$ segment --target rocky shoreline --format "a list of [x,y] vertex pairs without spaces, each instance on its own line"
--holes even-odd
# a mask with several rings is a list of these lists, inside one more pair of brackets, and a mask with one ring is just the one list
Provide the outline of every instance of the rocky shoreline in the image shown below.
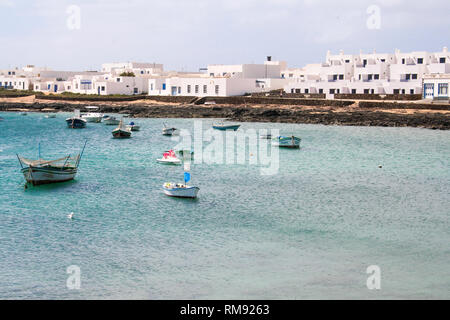
[[[450,130],[450,111],[446,111],[405,109],[397,110],[377,108],[359,108],[354,106],[342,107],[275,105],[224,105],[166,104],[145,104],[124,102],[120,103],[96,103],[101,113],[115,113],[128,114],[132,117],[140,118],[225,118],[232,121],[249,122],[307,123],[312,124],[359,126],[408,127],[416,127],[445,130]],[[90,104],[84,103],[54,102],[50,103],[20,103],[0,102],[0,111],[59,112],[57,111],[71,112],[75,109],[81,109]]]

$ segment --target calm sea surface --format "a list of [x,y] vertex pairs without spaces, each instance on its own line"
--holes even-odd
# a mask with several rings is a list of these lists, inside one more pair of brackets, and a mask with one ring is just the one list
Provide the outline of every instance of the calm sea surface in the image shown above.
[[[128,140],[112,140],[111,130],[115,127],[89,123],[87,129],[75,130],[66,128],[64,120],[69,114],[58,114],[56,119],[45,119],[43,114],[1,113],[0,130],[0,298],[37,299],[314,299],[380,299],[450,298],[450,132],[409,128],[349,127],[283,124],[243,123],[240,130],[278,128],[284,134],[302,136],[302,150],[279,150],[279,171],[273,175],[261,175],[259,164],[192,164],[193,184],[200,187],[199,198],[195,200],[174,199],[164,195],[161,188],[164,182],[182,180],[183,167],[159,165],[154,159],[178,143],[160,134],[164,123],[192,131],[194,119],[136,119],[143,129]],[[16,153],[29,158],[37,158],[39,142],[42,157],[51,159],[79,152],[85,138],[89,140],[75,181],[25,189]],[[375,264],[381,269],[381,290],[368,290],[366,268]],[[81,272],[81,290],[68,290],[66,267],[78,265]],[[213,120],[202,120],[203,130],[210,128]],[[66,218],[70,212],[74,212],[74,220]]]

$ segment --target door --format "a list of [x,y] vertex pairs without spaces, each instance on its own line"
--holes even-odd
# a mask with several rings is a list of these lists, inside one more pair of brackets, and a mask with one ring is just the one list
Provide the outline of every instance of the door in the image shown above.
[[171,94],[172,96],[176,96],[177,94],[177,87],[176,86],[172,86],[171,89]]
[[432,83],[428,83],[424,84],[424,98],[427,99],[432,99],[434,95],[434,84]]
[[54,92],[56,93],[58,90],[58,85],[55,84],[54,87]]

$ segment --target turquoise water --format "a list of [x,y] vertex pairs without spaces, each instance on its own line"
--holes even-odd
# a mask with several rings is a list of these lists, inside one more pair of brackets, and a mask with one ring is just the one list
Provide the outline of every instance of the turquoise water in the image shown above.
[[[283,134],[294,134],[302,137],[302,150],[279,150],[279,172],[273,175],[261,175],[259,165],[192,164],[193,184],[200,186],[199,198],[195,200],[169,198],[162,193],[161,186],[166,181],[181,181],[183,168],[159,165],[154,160],[177,142],[160,134],[163,123],[192,130],[194,119],[135,119],[143,128],[128,140],[112,140],[111,126],[92,124],[81,130],[67,129],[64,120],[68,114],[58,114],[57,119],[45,119],[42,114],[2,113],[0,144],[0,298],[37,299],[314,299],[381,299],[450,298],[450,132],[411,128],[346,127],[311,125],[243,123],[241,129],[279,128]],[[40,141],[42,157],[51,158],[79,152],[85,139],[89,138],[76,180],[61,184],[34,187],[24,190],[24,181],[15,153],[35,159]],[[381,270],[381,290],[369,290],[366,285],[366,267],[377,264]],[[81,271],[81,290],[68,290],[66,267],[77,264]],[[202,121],[204,131],[211,126],[213,120]],[[66,218],[70,212],[74,212],[74,220]]]

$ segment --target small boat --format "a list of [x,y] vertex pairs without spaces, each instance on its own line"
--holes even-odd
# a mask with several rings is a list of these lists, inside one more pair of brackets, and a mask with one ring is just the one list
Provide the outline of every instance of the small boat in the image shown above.
[[235,125],[231,124],[227,125],[222,122],[221,123],[213,124],[213,129],[225,131],[227,130],[231,130],[235,131],[239,129],[240,125]]
[[132,131],[138,131],[140,130],[140,126],[135,124],[133,121],[128,124],[130,125],[126,125],[128,126],[126,127]]
[[46,117],[44,118],[56,118],[56,114],[48,114],[44,116]]
[[112,131],[113,138],[120,139],[126,138],[130,138],[131,136],[131,130],[128,129],[123,127],[123,123],[121,119],[117,128]]
[[74,116],[66,119],[66,122],[69,128],[85,128],[86,126],[87,121],[86,120],[81,118],[80,115],[80,111],[78,110],[74,110]]
[[166,182],[168,183],[164,183],[163,188],[165,194],[172,197],[189,198],[196,198],[198,193],[200,189],[198,187],[186,185],[187,184],[178,183]]
[[33,160],[24,158],[17,155],[20,164],[22,168],[21,171],[27,183],[31,183],[33,185],[37,185],[55,183],[68,181],[74,179],[77,172],[78,168],[87,141],[87,139],[81,152],[81,153],[76,156],[72,157],[70,155],[56,160],[45,160],[40,158],[40,154],[38,160]]
[[106,125],[118,125],[120,122],[121,121],[117,119],[113,116],[108,116],[110,117],[104,118],[103,123]]
[[157,159],[157,162],[164,164],[175,165],[181,165],[182,161],[178,158],[176,156],[173,150],[170,150],[163,153],[163,157],[159,159]]
[[167,127],[165,123],[164,122],[164,127],[162,131],[162,134],[165,135],[170,136],[179,134],[179,130],[177,128],[171,127]]
[[26,116],[28,114],[26,112],[22,112],[20,113],[22,116]]
[[279,136],[273,139],[275,144],[274,145],[279,147],[292,148],[299,148],[300,146],[301,138],[300,138],[293,136]]
[[81,115],[82,119],[84,119],[88,122],[96,123],[100,123],[102,121],[103,115],[100,113],[89,112],[89,113]]

